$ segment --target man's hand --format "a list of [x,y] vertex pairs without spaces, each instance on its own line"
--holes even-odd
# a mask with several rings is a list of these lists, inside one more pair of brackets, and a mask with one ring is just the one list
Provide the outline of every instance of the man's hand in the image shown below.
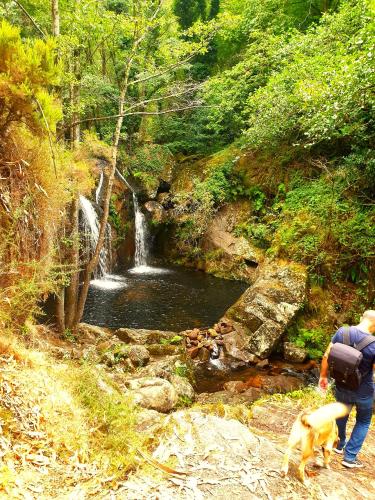
[[324,391],[327,391],[328,387],[328,378],[326,377],[321,376],[319,380],[319,384],[318,384],[320,389]]

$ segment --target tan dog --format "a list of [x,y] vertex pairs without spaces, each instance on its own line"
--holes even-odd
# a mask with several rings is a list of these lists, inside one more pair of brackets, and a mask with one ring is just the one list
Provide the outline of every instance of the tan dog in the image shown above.
[[329,469],[329,464],[333,447],[337,444],[338,438],[338,431],[336,423],[336,419],[346,416],[349,412],[349,407],[341,403],[331,403],[313,411],[303,411],[297,418],[292,427],[288,442],[288,448],[283,459],[282,472],[285,477],[288,471],[289,458],[292,450],[299,445],[302,453],[301,461],[298,470],[301,481],[305,484],[305,466],[308,460],[314,453],[314,446],[321,446],[323,451],[324,461],[324,466]]

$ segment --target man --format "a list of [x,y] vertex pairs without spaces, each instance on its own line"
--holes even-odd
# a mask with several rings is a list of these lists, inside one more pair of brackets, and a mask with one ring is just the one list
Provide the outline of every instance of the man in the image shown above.
[[[350,468],[359,468],[364,466],[356,457],[359,452],[365,439],[369,429],[373,412],[374,390],[373,370],[375,362],[375,341],[362,350],[363,358],[359,366],[359,370],[362,375],[361,383],[358,389],[354,391],[338,387],[335,388],[335,396],[338,402],[347,404],[352,408],[354,404],[356,407],[356,422],[349,440],[346,442],[346,427],[349,415],[336,420],[339,432],[339,442],[334,451],[341,454],[344,453],[343,466]],[[360,322],[357,326],[349,327],[351,345],[359,343],[362,339],[375,332],[375,310],[367,310],[363,315]],[[325,391],[328,386],[328,356],[332,345],[338,342],[343,342],[343,334],[345,330],[342,326],[335,334],[323,357],[321,367],[319,385],[321,389]]]

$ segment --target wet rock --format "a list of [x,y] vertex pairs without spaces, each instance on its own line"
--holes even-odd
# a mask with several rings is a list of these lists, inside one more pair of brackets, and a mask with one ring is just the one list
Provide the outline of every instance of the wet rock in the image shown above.
[[187,398],[192,402],[195,400],[195,392],[192,386],[186,377],[182,377],[178,375],[172,375],[169,379],[170,382],[173,386],[179,398],[180,397]]
[[246,335],[249,340],[246,349],[262,359],[266,358],[274,351],[286,328],[302,305],[305,298],[306,278],[306,271],[304,267],[293,263],[281,261],[274,261],[266,263],[259,272],[258,278],[254,283],[227,312],[226,316],[240,324],[242,328],[241,335]]
[[132,379],[127,381],[126,384],[133,398],[135,403],[145,408],[155,410],[162,413],[166,413],[173,409],[173,407],[177,404],[178,400],[177,393],[172,384],[167,380],[155,377],[151,378],[143,377],[142,378]]
[[158,223],[160,223],[164,221],[166,217],[166,212],[164,208],[161,204],[156,201],[147,201],[144,206],[149,213],[151,214],[152,218],[152,220]]
[[256,364],[257,368],[261,369],[265,369],[271,366],[268,359],[267,358],[260,361]]
[[284,342],[283,349],[284,347],[284,358],[288,361],[293,362],[300,363],[304,362],[307,357],[308,354],[306,350],[290,342]]
[[210,358],[210,350],[204,347],[199,349],[197,359],[201,362],[207,362]]
[[140,329],[120,328],[114,332],[117,337],[122,341],[126,343],[133,344],[159,344],[161,340],[170,340],[178,334],[170,331],[150,330],[144,329]]
[[146,347],[143,345],[133,345],[128,348],[128,356],[133,365],[137,367],[141,367],[146,366],[150,359],[150,354]]

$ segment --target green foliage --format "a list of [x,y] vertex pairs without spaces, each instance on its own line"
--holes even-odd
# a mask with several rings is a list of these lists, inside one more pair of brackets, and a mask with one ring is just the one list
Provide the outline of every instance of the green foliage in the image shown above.
[[375,211],[373,206],[363,206],[347,197],[347,178],[345,170],[339,170],[331,175],[326,176],[304,183],[287,193],[278,222],[270,253],[294,259],[309,265],[311,271],[316,277],[347,278],[357,281],[366,273],[366,262],[373,258],[375,250],[374,244],[375,238]]
[[234,234],[237,236],[243,236],[250,240],[254,244],[260,248],[266,249],[270,246],[272,239],[273,234],[272,229],[268,224],[254,222],[250,220],[250,221],[239,223],[234,229]]
[[176,345],[180,344],[183,339],[184,338],[179,335],[176,335],[168,339],[162,339],[160,340],[160,344],[165,345]]
[[299,328],[296,331],[289,335],[289,340],[299,347],[305,348],[308,353],[310,358],[315,359],[320,359],[325,351],[330,339],[329,335],[320,328],[311,329]]
[[176,364],[174,371],[175,374],[181,377],[190,378],[192,374],[190,369],[187,364],[179,362],[180,363]]
[[124,158],[124,165],[128,172],[141,182],[142,185],[151,190],[156,188],[159,184],[159,179],[162,173],[172,166],[172,160],[171,154],[167,146],[163,146],[155,144],[145,144],[137,148],[136,148],[133,154],[129,155]]

